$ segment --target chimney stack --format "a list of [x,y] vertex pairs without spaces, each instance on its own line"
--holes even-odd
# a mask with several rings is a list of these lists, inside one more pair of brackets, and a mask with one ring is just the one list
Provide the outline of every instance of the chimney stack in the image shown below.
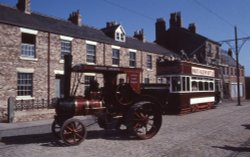
[[16,5],[17,9],[25,13],[26,14],[31,14],[30,0],[18,0],[17,4]]
[[68,20],[72,22],[72,23],[77,25],[80,26],[82,25],[82,18],[80,14],[80,12],[78,9],[76,12],[72,12],[69,17]]
[[231,48],[229,48],[228,51],[228,56],[232,57],[232,55],[233,53]]
[[112,22],[107,22],[106,24],[106,28],[108,28],[118,25],[118,22],[114,21],[110,21]]
[[170,28],[177,27],[182,27],[181,12],[174,12],[176,13],[171,13],[170,16]]
[[144,30],[142,29],[140,30],[139,30],[135,32],[134,33],[134,38],[135,38],[141,41],[145,42]]
[[166,23],[164,19],[162,18],[158,18],[155,24],[155,33],[156,43],[160,44],[164,41],[164,37],[166,30]]
[[188,29],[190,32],[195,33],[196,33],[196,28],[195,23],[190,23]]

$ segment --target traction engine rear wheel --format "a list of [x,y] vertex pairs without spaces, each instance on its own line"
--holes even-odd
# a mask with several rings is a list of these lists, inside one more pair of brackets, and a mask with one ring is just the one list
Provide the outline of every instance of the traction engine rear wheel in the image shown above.
[[130,133],[131,133],[140,139],[149,139],[156,135],[159,130],[161,126],[162,120],[162,116],[160,110],[156,108],[156,105],[152,103],[146,102],[148,103],[138,104],[137,104],[131,107],[129,111],[128,116],[127,122],[128,122],[127,126]]
[[77,145],[81,143],[86,137],[87,133],[86,127],[84,125],[81,121],[77,119],[72,118],[67,120],[66,120],[63,125],[61,129],[60,134],[61,138],[65,144],[70,145]]

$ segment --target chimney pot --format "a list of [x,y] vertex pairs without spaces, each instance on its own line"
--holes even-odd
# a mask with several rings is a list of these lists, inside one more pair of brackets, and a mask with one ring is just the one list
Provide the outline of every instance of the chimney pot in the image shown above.
[[107,22],[106,25],[107,28],[118,25],[119,24],[115,21],[110,21],[112,22]]
[[190,23],[188,29],[190,32],[195,33],[196,33],[196,28],[195,23]]
[[169,24],[170,22],[170,28],[175,27],[182,27],[181,12],[174,12],[176,13],[171,13],[170,15],[170,19]]

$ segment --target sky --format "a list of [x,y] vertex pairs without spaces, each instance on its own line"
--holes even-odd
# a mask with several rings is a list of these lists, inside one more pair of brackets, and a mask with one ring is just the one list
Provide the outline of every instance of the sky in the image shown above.
[[[140,29],[144,29],[145,36],[147,41],[152,42],[155,40],[155,23],[157,18],[164,18],[168,29],[170,14],[174,12],[181,12],[182,22],[182,26],[187,28],[190,23],[195,23],[196,27],[197,33],[206,37],[214,41],[221,41],[231,39],[235,39],[234,27],[237,27],[238,38],[250,37],[250,0],[31,0],[31,8],[32,12],[36,12],[58,18],[67,20],[70,13],[79,9],[82,16],[82,24],[100,29],[105,27],[107,22],[116,21],[124,27],[125,31],[128,36],[133,36],[134,32]],[[250,39],[248,40],[239,40],[238,45],[240,49],[239,54],[239,63],[245,67],[245,75],[250,77]],[[15,6],[18,0],[0,0],[1,3],[11,6]],[[221,47],[227,51],[229,47],[235,49],[235,42],[228,43],[223,43]]]

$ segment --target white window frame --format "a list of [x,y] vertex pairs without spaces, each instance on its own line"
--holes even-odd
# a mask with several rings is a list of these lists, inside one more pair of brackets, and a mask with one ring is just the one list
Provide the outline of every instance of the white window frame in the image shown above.
[[[120,49],[118,49],[112,48],[112,66],[117,66],[117,68],[120,64]],[[118,52],[118,57],[114,56],[114,52]],[[114,64],[114,61],[118,61],[118,64]]]
[[[87,64],[91,64],[95,65],[97,62],[97,60],[96,53],[97,55],[96,50],[97,52],[96,44],[89,44],[87,41],[86,44],[87,42],[86,47],[86,62]],[[90,55],[88,52],[90,52],[88,50],[88,46],[94,46],[94,53]],[[93,62],[89,62],[88,60],[88,56],[90,56],[94,58],[94,61]]]
[[[62,38],[60,43],[61,45],[60,59],[60,63],[62,63],[62,60],[64,64],[64,57],[62,57],[66,54],[71,54],[72,52],[72,42],[68,40],[63,40]],[[65,43],[66,43],[70,45],[70,50],[69,51],[67,50],[62,49],[62,44]]]
[[[18,95],[18,88],[16,92],[17,92],[16,100],[30,100],[35,98],[33,97],[34,91],[33,92],[34,85],[34,74],[33,76],[34,72],[34,69],[26,68],[19,68],[15,69],[17,70],[17,80],[18,82],[18,73],[28,74],[32,74],[32,86],[31,84],[32,88],[31,86],[32,90],[32,95]],[[18,83],[17,81],[17,87],[17,89],[19,85]]]

